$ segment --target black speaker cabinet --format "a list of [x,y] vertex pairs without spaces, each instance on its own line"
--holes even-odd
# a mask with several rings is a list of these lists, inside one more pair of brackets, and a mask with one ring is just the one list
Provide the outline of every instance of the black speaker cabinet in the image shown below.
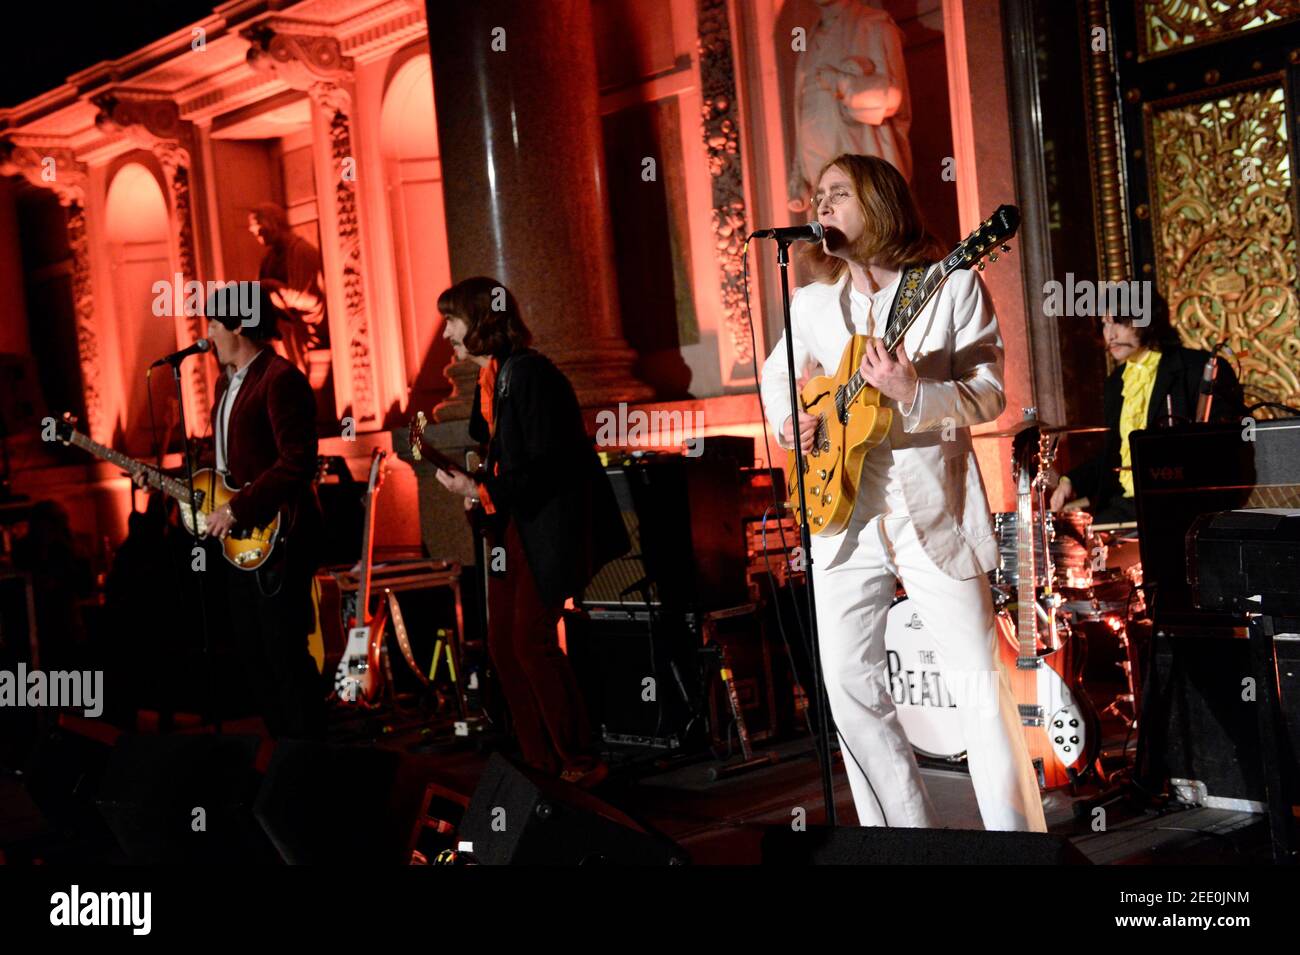
[[763,863],[777,865],[1089,865],[1087,858],[1064,837],[1049,834],[968,830],[893,828],[883,827],[810,827],[805,831],[796,831],[784,826],[768,830],[762,841]]
[[[1262,811],[1265,799],[1261,770],[1257,701],[1250,699],[1243,681],[1252,674],[1249,640],[1226,631],[1157,628],[1152,639],[1148,678],[1145,687],[1140,724],[1138,766],[1144,785],[1157,790],[1167,781],[1179,801],[1216,808]],[[1300,637],[1283,635],[1274,639],[1285,742],[1282,774],[1295,793],[1300,740]]]
[[650,831],[610,805],[573,786],[521,771],[500,755],[494,754],[477,786],[458,832],[461,850],[482,865],[560,865],[593,864],[645,865],[684,864],[689,861],[686,852],[662,835]]
[[703,740],[705,707],[700,634],[695,618],[652,610],[595,610],[565,614],[567,651],[592,725],[606,743],[648,746],[675,750]]
[[583,606],[619,607],[650,604],[688,613],[741,605],[747,601],[746,548],[741,510],[743,486],[737,461],[726,457],[707,455],[697,458],[659,454],[607,469],[632,542],[632,551],[600,572],[584,594]]

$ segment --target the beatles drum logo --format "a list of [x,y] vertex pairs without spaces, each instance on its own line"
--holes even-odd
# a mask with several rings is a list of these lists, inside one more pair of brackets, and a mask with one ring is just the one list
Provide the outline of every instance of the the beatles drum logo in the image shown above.
[[[932,649],[914,646],[909,648],[909,660],[906,669],[899,651],[888,649],[886,653],[890,691],[896,706],[955,708],[956,704],[942,679],[936,652]],[[922,631],[925,627],[916,614],[912,614],[905,627],[910,630]]]

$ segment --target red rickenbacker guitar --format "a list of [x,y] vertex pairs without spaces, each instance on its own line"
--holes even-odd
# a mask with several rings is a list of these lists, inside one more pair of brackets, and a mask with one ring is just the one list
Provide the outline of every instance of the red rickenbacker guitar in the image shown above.
[[1000,660],[1007,670],[1031,758],[1043,789],[1055,789],[1069,784],[1089,767],[1098,745],[1097,720],[1087,696],[1080,689],[1070,637],[1057,645],[1055,640],[1039,641],[1037,610],[1037,574],[1034,537],[1035,527],[1034,491],[1046,480],[1041,469],[1031,478],[1035,466],[1029,454],[1012,458],[1018,480],[1016,532],[1017,542],[1017,625],[1014,633],[1009,627],[999,628],[1004,639],[998,642]]
[[372,703],[378,695],[381,687],[381,654],[387,620],[387,603],[381,600],[373,615],[370,610],[370,592],[375,504],[377,493],[383,481],[386,452],[376,447],[372,453],[367,486],[359,582],[354,613],[349,622],[348,641],[336,672],[334,687],[338,699],[346,703]]

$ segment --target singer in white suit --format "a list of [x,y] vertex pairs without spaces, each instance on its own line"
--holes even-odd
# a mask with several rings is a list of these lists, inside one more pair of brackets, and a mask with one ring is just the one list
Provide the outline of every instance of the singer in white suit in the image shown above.
[[[887,439],[867,455],[852,520],[842,533],[812,536],[812,557],[822,661],[830,703],[860,824],[935,828],[939,824],[888,687],[884,631],[897,577],[937,644],[944,679],[960,712],[972,781],[986,830],[1046,831],[1041,799],[1009,683],[996,658],[993,605],[986,573],[998,564],[998,548],[968,428],[995,419],[1004,407],[1002,343],[989,297],[976,273],[955,271],[919,316],[892,357],[879,343],[905,265],[938,259],[942,254],[926,231],[906,182],[892,165],[876,157],[843,155],[826,164],[819,177],[813,207],[827,235],[805,258],[819,280],[796,290],[791,305],[796,370],[802,378],[818,366],[833,374],[852,333],[876,336],[862,363],[863,375],[895,412]],[[762,368],[761,391],[765,409],[783,447],[793,448],[796,426],[791,414],[784,335]],[[805,450],[810,447],[815,419],[800,412],[797,430]]]

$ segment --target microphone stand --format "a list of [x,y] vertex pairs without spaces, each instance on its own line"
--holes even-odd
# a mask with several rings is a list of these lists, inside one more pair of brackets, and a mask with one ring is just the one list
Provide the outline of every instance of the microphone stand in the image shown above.
[[801,405],[799,397],[793,347],[793,336],[788,275],[789,247],[793,239],[777,238],[777,259],[780,276],[792,427],[800,514],[800,543],[806,566],[806,590],[810,612],[811,659],[814,682],[813,689],[819,712],[816,743],[820,766],[827,824],[833,827],[837,825],[832,776],[829,725],[831,719],[829,705],[824,686],[816,608],[810,526],[808,520],[805,480],[805,459],[799,435],[798,416]]
[[[199,516],[190,441],[187,427],[180,366],[186,356],[167,359],[172,371],[178,405],[178,416],[186,473],[191,519],[191,532],[195,547],[202,547],[198,528]],[[205,576],[198,581],[200,628],[202,636],[204,682],[203,721],[212,726],[217,734],[221,734],[221,722],[216,710],[213,686],[213,656],[206,599],[206,562],[204,562]]]

